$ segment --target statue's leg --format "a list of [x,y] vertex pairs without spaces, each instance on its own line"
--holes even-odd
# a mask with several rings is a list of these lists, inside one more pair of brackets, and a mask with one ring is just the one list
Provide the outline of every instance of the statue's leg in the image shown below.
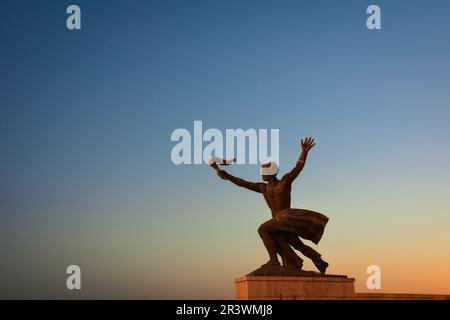
[[298,256],[286,241],[285,237],[281,234],[279,234],[275,236],[275,237],[278,247],[278,253],[280,254],[284,266],[293,267],[298,269],[302,269],[303,264],[303,260]]
[[286,236],[286,239],[290,245],[292,245],[295,249],[299,250],[302,254],[311,259],[316,267],[318,268],[321,273],[325,273],[326,270],[329,264],[322,259],[320,254],[312,248],[306,245],[301,241],[299,237],[294,234],[290,234]]
[[277,243],[274,237],[278,230],[276,226],[276,222],[272,219],[262,224],[258,229],[258,232],[268,252],[270,260],[264,265],[280,265],[277,255]]
[[303,260],[299,257],[289,245],[283,235],[284,233],[279,230],[277,221],[273,219],[265,222],[258,228],[258,232],[269,254],[270,261],[265,264],[268,265],[280,265],[277,255],[277,253],[282,257],[283,265],[285,266],[289,266],[301,269],[303,264]]

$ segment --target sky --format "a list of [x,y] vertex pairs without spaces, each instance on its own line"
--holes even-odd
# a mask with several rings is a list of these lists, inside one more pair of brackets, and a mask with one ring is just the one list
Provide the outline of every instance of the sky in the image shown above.
[[[450,294],[450,124],[450,3],[446,1],[304,1],[276,0],[151,1],[22,1],[3,0],[0,4],[0,220],[0,298],[126,298],[161,299],[234,299],[233,279],[253,271],[268,259],[256,229],[271,216],[261,196],[220,180],[207,165],[173,165],[170,156],[173,147],[170,135],[177,128],[193,129],[194,121],[200,120],[205,128],[276,128],[280,130],[280,174],[290,170],[300,154],[299,139],[309,135],[317,142],[292,190],[292,207],[312,209],[331,218],[317,249],[330,264],[328,272],[356,278],[356,292],[366,292],[367,266],[381,266],[381,292]],[[75,3],[80,6],[82,30],[69,31],[66,27],[66,6]],[[67,265],[79,265],[82,273],[82,291],[66,290]],[[232,174],[258,182],[259,165],[235,165],[226,168]],[[373,3],[381,7],[382,30],[368,30],[366,8]],[[311,262],[305,260],[305,269],[315,269]]]

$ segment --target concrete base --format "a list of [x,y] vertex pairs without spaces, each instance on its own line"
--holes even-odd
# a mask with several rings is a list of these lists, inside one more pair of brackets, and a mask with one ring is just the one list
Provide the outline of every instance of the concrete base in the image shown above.
[[344,299],[354,299],[355,295],[354,286],[355,279],[344,276],[328,276],[304,277],[299,277],[259,276],[246,276],[235,279],[235,286],[236,298],[239,300],[321,300]]

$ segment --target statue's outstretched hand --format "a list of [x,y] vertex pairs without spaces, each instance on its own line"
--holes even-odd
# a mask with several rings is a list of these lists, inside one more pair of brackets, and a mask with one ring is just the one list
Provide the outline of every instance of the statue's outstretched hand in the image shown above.
[[301,147],[303,151],[307,152],[313,148],[315,144],[315,142],[313,138],[309,137],[306,138],[301,140]]
[[222,179],[225,180],[227,180],[226,172],[224,170],[220,170],[220,169],[216,171],[218,176]]

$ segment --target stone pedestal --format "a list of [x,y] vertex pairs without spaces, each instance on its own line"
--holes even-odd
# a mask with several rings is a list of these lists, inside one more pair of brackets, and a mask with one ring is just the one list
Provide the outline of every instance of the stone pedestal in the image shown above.
[[305,276],[260,276],[248,275],[235,279],[235,286],[236,298],[239,300],[307,300],[354,299],[355,295],[354,286],[355,279],[344,276],[325,275]]

